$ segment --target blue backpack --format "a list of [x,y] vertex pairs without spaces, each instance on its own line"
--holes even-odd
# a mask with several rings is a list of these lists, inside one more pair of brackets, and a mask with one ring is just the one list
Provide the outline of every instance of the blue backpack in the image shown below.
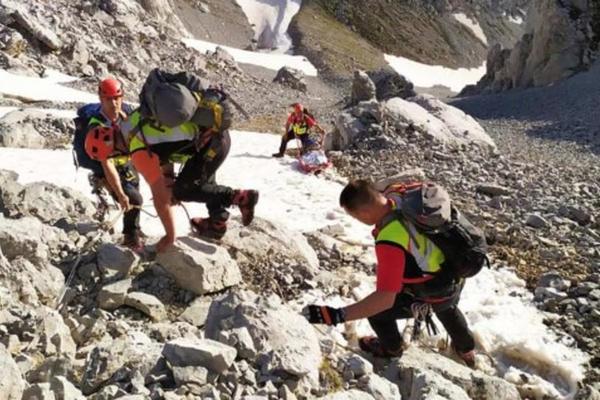
[[[75,126],[75,130],[72,145],[73,143],[73,153],[74,163],[77,168],[80,167],[91,170],[95,175],[102,176],[104,175],[101,163],[90,158],[85,150],[85,142],[86,136],[89,130],[89,122],[92,117],[100,117],[102,120],[101,107],[100,103],[91,103],[81,107],[77,111],[77,116],[74,120]],[[126,104],[123,104],[123,110],[128,116],[132,111],[132,107]]]

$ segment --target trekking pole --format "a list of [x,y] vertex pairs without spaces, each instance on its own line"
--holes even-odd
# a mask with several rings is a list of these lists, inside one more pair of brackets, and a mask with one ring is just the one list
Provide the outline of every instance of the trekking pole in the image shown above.
[[[69,274],[53,307],[50,307],[52,311],[57,311],[60,313],[63,307],[63,301],[67,291],[75,275],[82,258],[82,253],[87,252],[98,240],[104,232],[113,228],[120,218],[123,213],[122,209],[116,216],[116,217],[107,224],[99,224],[105,228],[99,231],[94,237],[87,242],[79,252]],[[40,337],[39,333],[43,325],[39,324],[34,333],[34,338],[24,349],[24,351],[28,351],[35,347],[39,342]],[[43,317],[42,320],[46,318],[51,311],[47,311]]]
[[62,308],[62,302],[70,284],[74,277],[80,262],[81,262],[82,254],[91,248],[97,241],[105,231],[108,231],[114,227],[122,215],[124,210],[121,210],[116,216],[116,217],[107,224],[100,224],[104,229],[99,231],[91,240],[87,242],[84,246],[79,252],[77,257],[72,267],[68,277],[58,298],[54,307],[59,313]]

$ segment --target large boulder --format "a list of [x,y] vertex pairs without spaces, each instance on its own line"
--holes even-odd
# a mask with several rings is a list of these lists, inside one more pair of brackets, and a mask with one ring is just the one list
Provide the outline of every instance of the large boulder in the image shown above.
[[342,150],[346,148],[355,141],[355,139],[368,130],[368,126],[355,117],[348,111],[344,111],[339,114],[335,121],[335,128],[332,134],[325,136],[324,147],[328,150]]
[[370,101],[376,97],[376,89],[375,85],[371,79],[365,71],[355,71],[352,85],[351,100],[350,100],[352,105],[358,104],[363,101]]
[[[262,369],[273,373],[282,372],[295,376],[299,379],[306,377],[315,385],[318,381],[318,369],[321,362],[321,353],[318,340],[314,330],[304,317],[290,309],[276,296],[272,295],[268,297],[260,296],[248,291],[233,291],[215,300],[212,305],[206,322],[205,331],[206,337],[225,342],[232,336],[239,336],[240,329],[246,328],[252,341],[238,340],[233,340],[233,347],[239,346],[238,351],[245,353],[253,361],[259,363]],[[255,352],[248,351],[250,346],[254,346]]]
[[[519,390],[512,384],[499,378],[487,375],[479,371],[473,370],[457,363],[448,358],[436,353],[427,352],[412,345],[400,359],[394,360],[385,371],[385,375],[390,381],[398,383],[403,398],[414,399],[420,399],[419,392],[429,393],[426,385],[440,377],[444,379],[439,381],[446,385],[446,380],[459,387],[453,389],[459,399],[464,397],[459,389],[462,388],[469,398],[503,400],[520,399]],[[438,394],[433,391],[432,395]]]
[[134,267],[139,263],[140,257],[134,252],[129,249],[110,243],[103,243],[97,251],[97,257],[98,267],[106,280],[113,280],[126,278]]
[[407,126],[411,126],[418,132],[428,138],[443,142],[451,142],[454,136],[450,130],[443,121],[429,113],[426,109],[416,103],[412,102],[396,97],[385,102],[384,109],[387,121],[392,126],[398,129],[404,130]]
[[105,386],[115,382],[123,382],[131,379],[134,371],[138,372],[144,377],[150,373],[159,361],[163,345],[152,341],[147,335],[136,331],[128,331],[126,335],[104,341],[96,345],[88,354],[83,375],[81,381],[81,390],[86,395],[93,393]]
[[39,219],[32,217],[28,217],[17,219],[8,219],[0,215],[0,247],[8,260],[11,261],[20,256],[37,265],[43,265],[47,263],[50,256],[58,253],[62,247],[70,243],[65,232],[57,228],[42,224]]
[[166,319],[167,315],[164,304],[154,296],[143,292],[132,292],[127,294],[124,304],[140,311],[151,318],[155,321],[160,321]]
[[54,301],[60,294],[64,281],[64,277],[61,271],[57,268],[48,263],[42,263],[34,264],[25,258],[19,257],[9,262],[2,252],[1,243],[0,245],[0,279],[3,283],[3,286],[11,292],[10,298],[32,305],[38,305],[40,301],[47,304]]
[[310,278],[318,272],[319,262],[317,255],[303,235],[291,232],[279,224],[259,218],[255,218],[251,226],[245,227],[238,223],[232,224],[229,228],[227,234],[222,240],[222,244],[227,247],[237,261],[241,263],[246,262],[255,262],[265,258],[267,254],[271,257],[276,256],[291,261],[295,261],[301,266],[303,275]]
[[9,217],[16,218],[24,216],[33,216],[48,224],[53,224],[64,217],[73,221],[90,220],[95,211],[93,203],[83,195],[71,189],[61,187],[45,182],[38,182],[22,185],[16,182],[17,175],[3,170],[0,174],[0,211]]
[[405,99],[416,95],[413,84],[389,66],[386,66],[381,69],[376,71],[370,71],[368,74],[376,88],[376,95],[378,101],[386,100],[391,98],[398,97]]
[[236,358],[237,352],[235,348],[217,341],[206,339],[182,339],[184,338],[171,341],[165,344],[162,354],[172,366],[182,367],[199,366],[204,367],[220,375],[228,369]]
[[21,373],[17,365],[3,344],[0,343],[0,369],[2,378],[0,380],[0,400],[20,400],[24,389],[25,383],[21,375]]
[[304,92],[308,91],[307,90],[307,85],[305,79],[304,73],[302,71],[292,68],[286,66],[281,68],[277,73],[277,74],[273,81],[287,87]]
[[156,259],[175,280],[179,286],[200,295],[216,292],[235,285],[241,281],[241,274],[237,264],[223,247],[214,245],[192,237],[181,238],[167,251],[159,254]]
[[409,100],[418,104],[443,122],[449,130],[455,140],[468,143],[473,143],[486,146],[492,148],[496,147],[493,140],[476,120],[459,109],[455,107],[448,105],[432,95],[419,95],[409,99]]
[[0,121],[0,147],[22,148],[39,149],[45,148],[46,144],[46,139],[39,133],[34,125],[30,122],[10,125]]

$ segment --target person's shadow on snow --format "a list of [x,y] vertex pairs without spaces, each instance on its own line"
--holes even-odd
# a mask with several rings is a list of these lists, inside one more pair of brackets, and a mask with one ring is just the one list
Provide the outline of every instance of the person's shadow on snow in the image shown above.
[[230,156],[230,157],[235,158],[240,158],[245,157],[259,159],[274,159],[272,156],[268,155],[264,155],[252,154],[248,152],[243,153],[239,154],[238,154]]

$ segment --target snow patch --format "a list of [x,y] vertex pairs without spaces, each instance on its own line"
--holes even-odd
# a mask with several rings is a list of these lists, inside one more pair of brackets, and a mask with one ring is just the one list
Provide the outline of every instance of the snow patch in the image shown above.
[[508,18],[510,22],[514,23],[515,24],[521,25],[524,23],[524,19],[520,16],[509,16]]
[[[348,217],[338,204],[339,195],[343,187],[341,184],[310,175],[306,175],[298,171],[298,160],[287,157],[277,160],[271,158],[271,153],[279,147],[280,135],[274,135],[233,131],[231,152],[218,172],[218,182],[236,188],[251,188],[260,190],[261,198],[256,209],[256,216],[282,224],[292,231],[309,232],[333,224],[340,224],[345,227],[347,235],[366,243],[371,243],[370,228]],[[0,169],[13,170],[19,174],[19,182],[23,184],[38,181],[45,181],[77,190],[93,199],[87,177],[89,171],[81,168],[76,172],[72,157],[71,150],[44,150],[0,148]],[[159,220],[142,212],[141,219],[141,227],[148,235],[160,237],[165,233]],[[181,207],[175,207],[177,235],[187,235],[189,224],[185,212]],[[142,178],[141,190],[145,203],[145,210],[155,214],[151,200],[150,190]],[[192,216],[207,216],[206,208],[203,204],[193,203],[186,203],[186,207]],[[231,208],[232,215],[239,214],[237,208]],[[53,171],[49,175],[43,171]]]
[[424,64],[402,57],[385,54],[384,56],[389,65],[400,74],[404,76],[412,82],[415,86],[427,88],[439,85],[448,87],[454,92],[458,92],[468,85],[477,83],[486,73],[486,66],[485,61],[480,67],[469,69],[465,68],[453,69],[437,65],[430,65]]
[[317,70],[304,56],[295,56],[284,54],[279,54],[255,52],[219,45],[201,40],[199,39],[182,39],[184,44],[197,50],[203,53],[215,51],[218,46],[224,49],[232,55],[236,62],[255,65],[277,71],[285,66],[297,69],[302,71],[309,76],[317,76]]
[[[584,376],[584,367],[589,357],[577,348],[571,338],[560,338],[542,322],[545,315],[536,308],[532,300],[533,295],[526,290],[525,283],[512,271],[505,269],[494,270],[485,269],[476,276],[467,280],[459,306],[465,315],[477,341],[496,362],[496,374],[517,385],[525,387],[533,394],[540,394],[539,398],[573,398],[577,390],[577,384]],[[342,297],[338,295],[327,296],[320,290],[309,291],[293,305],[298,311],[308,304],[324,304],[336,307],[343,307],[363,298],[375,289],[374,278],[352,276],[353,280],[362,282],[359,286],[351,291],[352,296]],[[321,327],[341,344],[351,345],[343,336],[346,326],[333,327]],[[359,337],[374,334],[366,319],[354,322],[354,329]],[[437,336],[427,338],[426,343],[433,345],[446,337],[444,332]],[[406,326],[406,320],[399,320],[398,328],[403,332]],[[436,325],[443,331],[443,325],[435,318]],[[520,378],[526,374],[530,379],[526,383]]]
[[76,116],[76,112],[73,110],[48,109],[40,108],[34,108],[6,107],[0,107],[0,118],[4,117],[4,116],[13,111],[20,110],[24,110],[31,111],[37,113],[44,113],[50,116],[66,119],[74,119]]
[[470,18],[464,13],[456,13],[452,15],[455,20],[463,25],[472,31],[474,35],[486,45],[488,44],[487,38],[480,25],[477,21]]
[[97,101],[97,95],[74,89],[60,85],[60,83],[71,82],[78,79],[55,71],[47,70],[47,76],[43,78],[12,74],[4,70],[0,70],[0,93],[9,96],[17,96],[32,101],[43,101],[45,100],[63,102],[80,102],[85,103]]
[[260,48],[273,49],[279,53],[284,53],[291,49],[292,43],[291,39],[287,32],[288,27],[292,19],[297,13],[301,6],[301,0],[236,0],[244,12],[255,32],[255,37]]

